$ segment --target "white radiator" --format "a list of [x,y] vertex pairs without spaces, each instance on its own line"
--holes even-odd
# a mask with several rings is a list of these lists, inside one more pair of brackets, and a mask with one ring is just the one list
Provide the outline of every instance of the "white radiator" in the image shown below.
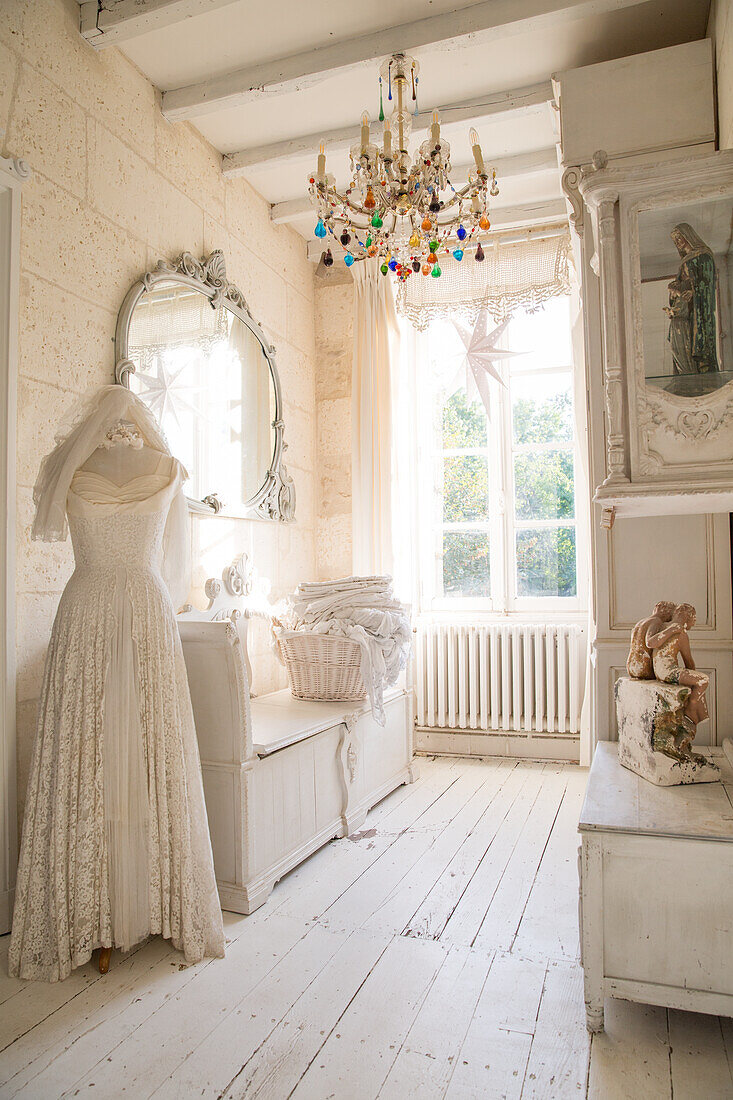
[[581,625],[516,624],[456,625],[440,623],[425,623],[417,625],[415,675],[417,726],[427,728],[509,731],[542,731],[550,733],[579,733],[585,675],[586,631]]

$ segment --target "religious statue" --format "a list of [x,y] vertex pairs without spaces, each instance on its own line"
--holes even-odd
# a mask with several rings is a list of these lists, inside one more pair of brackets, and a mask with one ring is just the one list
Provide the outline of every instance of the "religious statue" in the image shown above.
[[[717,274],[713,252],[688,223],[679,223],[670,233],[680,257],[678,276],[668,284],[669,306],[664,308],[670,320],[668,336],[674,364],[674,374],[685,376],[716,375],[720,370],[717,353]],[[697,383],[691,381],[685,392],[691,395],[706,392],[720,380],[710,379],[706,385],[697,378]],[[681,392],[677,382],[673,392]]]

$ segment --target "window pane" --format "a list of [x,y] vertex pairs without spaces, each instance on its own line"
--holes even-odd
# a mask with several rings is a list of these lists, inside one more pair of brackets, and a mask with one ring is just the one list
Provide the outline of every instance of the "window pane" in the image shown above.
[[576,542],[575,529],[571,527],[556,527],[558,528],[523,529],[516,531],[517,585],[517,596],[522,597],[572,597],[577,595],[576,562]]
[[573,441],[573,407],[571,391],[571,375],[563,373],[559,375],[520,377],[513,378],[511,384],[513,424],[513,442],[518,445],[542,442]]
[[443,532],[443,590],[445,596],[488,598],[490,593],[489,536],[487,532]]
[[456,523],[482,521],[488,519],[488,464],[486,456],[468,455],[444,457],[443,462],[444,483],[443,488],[443,523]]
[[443,424],[442,428],[443,448],[450,449],[486,446],[486,413],[480,401],[469,402],[465,389],[459,389],[449,397],[445,398],[443,408]]
[[510,350],[524,353],[509,361],[512,373],[525,370],[572,365],[570,314],[570,296],[561,296],[550,300],[533,313],[523,309],[515,311],[504,335],[504,341]]
[[574,463],[572,451],[567,450],[551,450],[534,453],[520,453],[514,455],[515,513],[517,520],[565,519],[574,517]]

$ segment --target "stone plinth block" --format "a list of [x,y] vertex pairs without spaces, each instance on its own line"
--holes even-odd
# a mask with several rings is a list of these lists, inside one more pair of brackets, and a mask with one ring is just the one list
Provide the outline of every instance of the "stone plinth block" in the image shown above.
[[690,694],[690,688],[654,680],[636,680],[622,676],[616,683],[616,701],[619,737],[619,762],[642,777],[657,785],[666,786],[718,781],[720,777],[719,768],[704,756],[693,752],[691,747],[696,728],[684,714],[684,706]]

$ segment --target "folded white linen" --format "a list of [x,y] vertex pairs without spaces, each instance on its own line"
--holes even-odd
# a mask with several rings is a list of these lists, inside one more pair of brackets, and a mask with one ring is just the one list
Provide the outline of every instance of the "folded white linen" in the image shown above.
[[391,611],[398,611],[401,607],[400,602],[392,598],[368,593],[360,594],[346,593],[339,595],[318,597],[306,600],[293,598],[291,604],[293,611],[305,622],[315,622],[324,617],[334,617],[347,618],[352,614],[361,609],[379,609]]
[[332,590],[340,590],[346,587],[357,587],[361,588],[373,586],[391,586],[392,578],[388,574],[362,577],[352,576],[331,581],[324,581],[302,582],[298,587],[299,592],[310,592],[319,593]]

